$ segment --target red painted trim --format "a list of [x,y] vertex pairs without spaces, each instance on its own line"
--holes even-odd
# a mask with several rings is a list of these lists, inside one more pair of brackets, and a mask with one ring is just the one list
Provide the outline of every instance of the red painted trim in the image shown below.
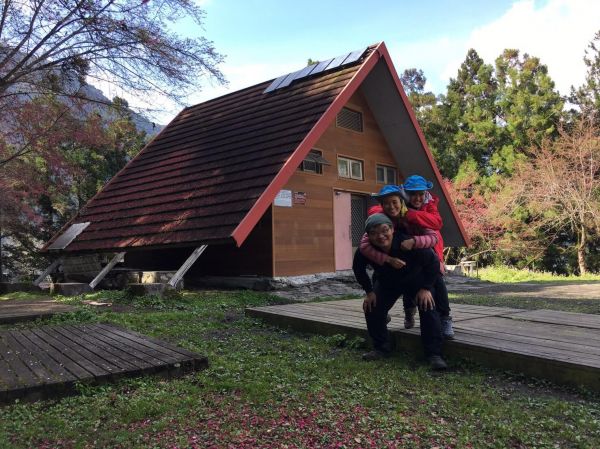
[[294,173],[301,162],[323,134],[338,113],[360,86],[380,58],[379,48],[384,44],[380,43],[365,60],[362,65],[324,113],[296,149],[248,213],[232,233],[238,247],[242,245],[244,241],[270,205],[274,200],[277,194]]
[[384,43],[381,43],[377,48],[386,63],[391,74],[397,89],[401,96],[403,102],[418,136],[439,185],[449,206],[454,218],[457,223],[462,236],[467,246],[470,246],[471,240],[466,232],[454,205],[451,200],[449,194],[444,185],[443,179],[435,162],[432,154],[427,144],[423,133],[419,125],[410,103],[403,88],[398,75],[395,69],[388,51]]

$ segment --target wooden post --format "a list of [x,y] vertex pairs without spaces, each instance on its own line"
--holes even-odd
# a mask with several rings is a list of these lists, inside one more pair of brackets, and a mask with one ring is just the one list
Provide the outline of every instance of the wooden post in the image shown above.
[[53,272],[53,270],[61,264],[62,264],[63,260],[61,257],[53,262],[52,263],[33,283],[33,285],[38,286],[49,274]]
[[191,267],[204,251],[208,245],[202,245],[194,250],[192,253],[173,276],[168,284],[175,288],[178,282],[182,279],[185,274]]
[[90,288],[93,290],[98,284],[118,262],[126,253],[122,252],[116,254],[113,258],[100,272],[89,284]]

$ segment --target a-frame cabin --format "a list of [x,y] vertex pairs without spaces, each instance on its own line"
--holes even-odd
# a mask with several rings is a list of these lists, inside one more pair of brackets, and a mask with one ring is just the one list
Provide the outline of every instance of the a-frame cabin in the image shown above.
[[184,109],[86,205],[84,209],[45,246],[46,251],[58,251],[64,256],[87,253],[125,253],[125,265],[137,268],[171,270],[179,268],[193,251],[203,254],[194,262],[190,258],[188,276],[216,275],[229,276],[245,275],[275,277],[334,272],[351,268],[352,250],[361,235],[371,194],[387,183],[401,183],[406,176],[417,173],[435,181],[433,192],[440,197],[440,211],[444,220],[443,236],[447,246],[464,246],[468,240],[400,82],[384,43],[315,64],[278,78]]

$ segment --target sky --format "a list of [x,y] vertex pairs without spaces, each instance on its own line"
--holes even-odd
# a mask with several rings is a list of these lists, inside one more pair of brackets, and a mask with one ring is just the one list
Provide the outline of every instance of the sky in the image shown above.
[[[474,48],[487,64],[492,64],[505,48],[514,48],[542,59],[561,94],[568,94],[571,85],[580,86],[584,80],[586,69],[583,62],[584,52],[596,32],[600,30],[600,0],[348,0],[309,0],[297,1],[275,0],[199,0],[206,13],[202,29],[183,23],[178,28],[179,32],[188,36],[203,36],[212,41],[217,51],[226,57],[220,68],[228,82],[228,86],[220,86],[208,80],[201,80],[201,89],[189,98],[189,104],[195,104],[268,80],[304,67],[308,59],[325,60],[384,40],[398,73],[413,67],[423,70],[427,80],[426,89],[438,94],[444,93],[450,78],[455,76],[469,49]],[[179,109],[165,103],[166,111],[155,118],[160,124],[169,122]],[[109,96],[123,93],[112,91]]]

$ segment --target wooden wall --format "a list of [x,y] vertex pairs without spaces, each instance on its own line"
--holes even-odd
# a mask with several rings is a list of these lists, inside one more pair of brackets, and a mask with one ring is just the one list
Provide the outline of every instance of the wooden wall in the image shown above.
[[[376,163],[397,166],[384,138],[381,134],[360,90],[349,101],[346,106],[351,109],[362,112],[364,131],[360,133],[337,127],[334,121],[313,148],[323,151],[323,157],[332,164],[323,168],[323,174],[315,174],[297,171],[282,189],[306,193],[306,201],[304,205],[294,204],[290,207],[273,206],[273,238],[274,276],[288,276],[335,271],[333,204],[334,190],[340,190],[368,195],[379,190],[383,186],[376,183]],[[337,155],[364,160],[364,181],[339,178],[337,172]]]

